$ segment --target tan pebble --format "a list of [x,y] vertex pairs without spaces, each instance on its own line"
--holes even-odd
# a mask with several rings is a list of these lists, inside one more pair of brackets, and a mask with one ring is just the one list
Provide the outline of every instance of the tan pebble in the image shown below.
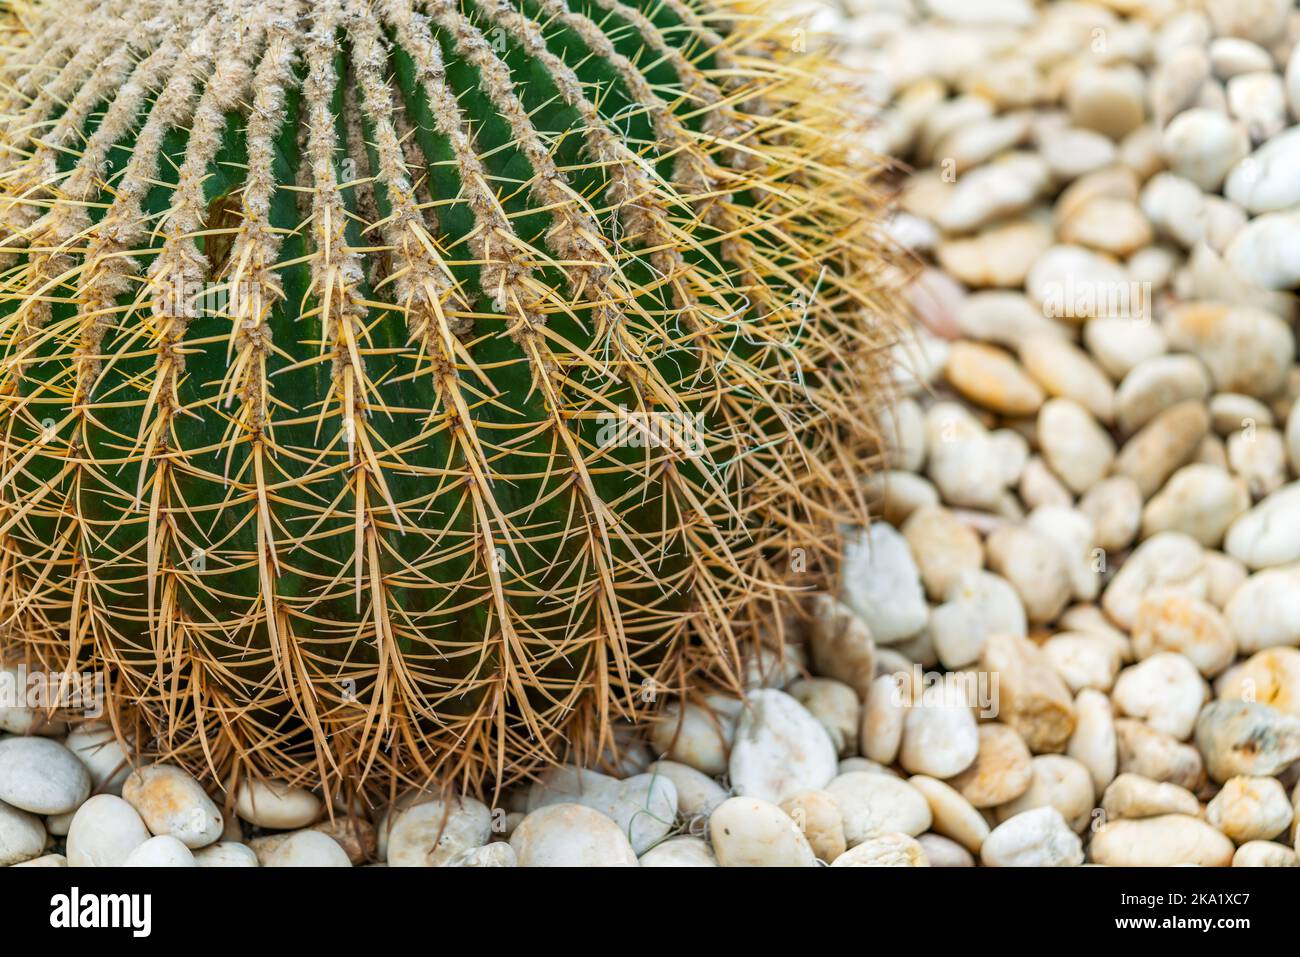
[[1011,356],[995,347],[963,340],[953,344],[946,369],[947,380],[969,400],[994,411],[1009,415],[1030,415],[1035,413],[1044,401],[1044,392]]
[[999,681],[1000,719],[1020,733],[1031,751],[1038,753],[1063,751],[1074,728],[1073,702],[1066,687],[1042,651],[1028,639],[1005,635],[994,635],[986,642],[980,661],[981,670],[997,673]]
[[1193,817],[1177,814],[1134,820],[1109,821],[1093,835],[1089,851],[1093,862],[1110,866],[1136,866],[1157,867],[1187,864],[1215,867],[1229,866],[1234,853],[1233,844],[1229,839],[1209,825]]
[[827,791],[814,789],[797,793],[781,802],[780,807],[795,823],[803,833],[817,858],[823,861],[832,862],[847,849],[842,816],[834,799]]
[[1101,806],[1108,820],[1145,818],[1174,813],[1196,817],[1200,812],[1200,805],[1195,795],[1187,789],[1171,783],[1154,781],[1131,773],[1126,773],[1118,776],[1106,789],[1102,797]]

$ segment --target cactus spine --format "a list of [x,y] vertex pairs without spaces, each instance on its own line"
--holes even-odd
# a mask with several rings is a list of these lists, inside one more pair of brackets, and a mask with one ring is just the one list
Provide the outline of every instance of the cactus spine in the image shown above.
[[740,649],[794,586],[818,583],[837,520],[863,516],[860,488],[894,315],[874,228],[879,197],[848,153],[846,125],[775,17],[698,0],[62,0],[10,5],[0,77],[0,604],[7,650],[55,669],[103,667],[112,675],[114,722],[152,750],[228,780],[250,774],[388,788],[440,779],[474,787],[609,744],[611,726],[701,671],[733,678]]

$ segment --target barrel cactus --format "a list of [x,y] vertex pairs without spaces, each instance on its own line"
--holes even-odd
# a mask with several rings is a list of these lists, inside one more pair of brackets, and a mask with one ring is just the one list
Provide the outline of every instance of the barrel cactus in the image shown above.
[[801,53],[802,36],[762,10],[695,0],[38,0],[6,6],[0,74],[0,640],[7,655],[50,670],[104,671],[114,725],[143,748],[229,783],[249,774],[346,787],[394,788],[440,780],[475,789],[610,747],[613,727],[702,676],[735,682],[746,643],[777,621],[791,593],[824,581],[839,522],[861,520],[873,441],[870,416],[887,389],[886,345],[896,331],[874,180],[854,150],[853,128]]

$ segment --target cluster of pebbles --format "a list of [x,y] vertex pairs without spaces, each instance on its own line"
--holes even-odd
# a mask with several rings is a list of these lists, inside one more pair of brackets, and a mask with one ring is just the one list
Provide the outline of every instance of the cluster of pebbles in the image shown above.
[[811,599],[786,644],[751,651],[744,698],[714,695],[669,703],[648,736],[627,735],[608,772],[565,766],[505,796],[502,808],[437,793],[413,793],[373,813],[275,783],[244,785],[227,816],[190,775],[164,764],[134,770],[105,728],[60,728],[19,707],[0,711],[0,865],[270,866],[375,864],[427,866],[1037,866],[1114,865],[1294,866],[1300,774],[1300,413],[1293,288],[1300,282],[1300,17],[1289,0],[1118,0],[1035,4],[1027,0],[853,0],[853,8],[819,11],[878,111],[872,146],[900,161],[900,201],[890,231],[920,262],[911,293],[922,331],[898,349],[899,402],[883,415],[887,463],[868,490],[880,519],[847,535],[839,592]]

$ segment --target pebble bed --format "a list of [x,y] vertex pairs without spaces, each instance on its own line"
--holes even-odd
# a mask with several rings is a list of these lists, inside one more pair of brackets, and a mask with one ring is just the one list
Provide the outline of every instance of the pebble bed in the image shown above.
[[615,774],[565,767],[505,796],[502,807],[420,792],[377,812],[327,806],[317,794],[272,783],[242,787],[228,816],[188,773],[163,764],[130,772],[126,754],[102,727],[62,728],[21,707],[0,710],[0,864],[19,866],[758,866],[1045,866],[1114,865],[1294,866],[1300,774],[1300,415],[1293,290],[1300,282],[1300,14],[1286,0],[1121,0],[1036,4],[1023,0],[854,0],[813,19],[842,39],[841,55],[879,108],[871,146],[901,161],[899,210],[889,229],[920,263],[910,294],[922,330],[897,350],[900,402],[884,418],[888,464],[867,489],[880,520],[847,533],[839,594],[815,596],[783,649],[760,648],[746,663],[747,696],[672,702],[646,740],[627,736]]

